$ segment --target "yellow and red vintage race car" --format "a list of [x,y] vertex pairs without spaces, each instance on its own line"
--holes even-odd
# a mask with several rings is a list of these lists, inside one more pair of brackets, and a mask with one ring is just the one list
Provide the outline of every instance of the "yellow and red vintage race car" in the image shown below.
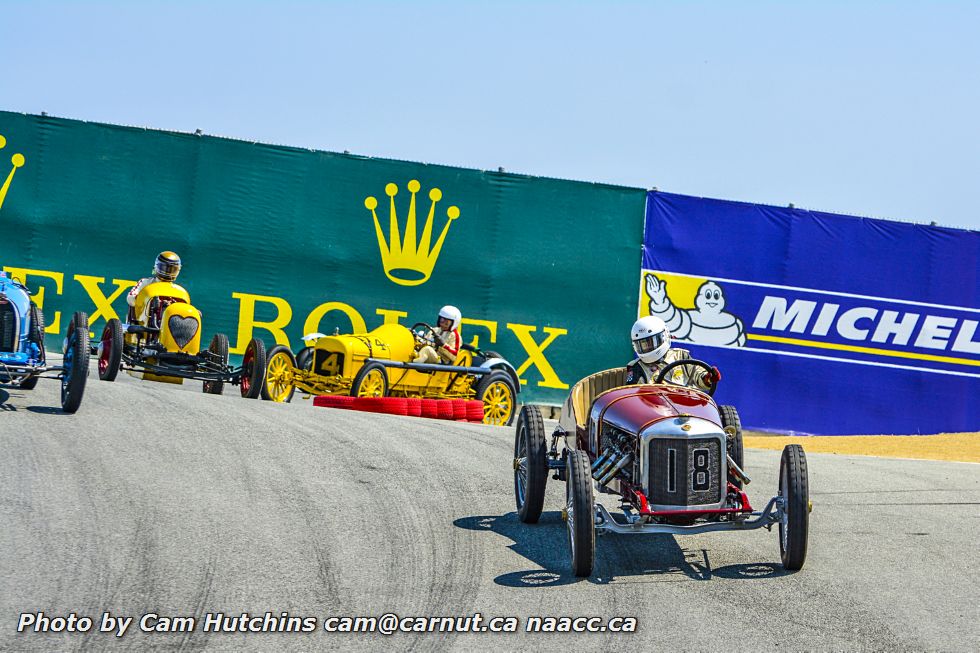
[[288,403],[297,389],[310,395],[391,396],[438,398],[478,399],[484,403],[484,423],[505,426],[511,423],[515,414],[520,382],[513,366],[498,354],[464,344],[453,364],[425,364],[413,362],[420,344],[434,339],[433,327],[420,322],[410,329],[400,324],[385,324],[365,334],[337,335],[310,334],[303,339],[312,344],[295,355],[287,346],[277,345],[268,351],[268,368],[262,390],[263,399]]
[[253,338],[247,345],[240,368],[229,365],[229,341],[225,334],[215,333],[208,348],[201,350],[202,313],[191,304],[189,295],[184,288],[172,282],[158,281],[147,285],[140,290],[124,324],[117,318],[108,319],[98,344],[94,346],[92,353],[98,355],[98,377],[104,381],[114,381],[119,371],[147,380],[177,384],[182,384],[184,379],[203,381],[203,392],[211,394],[221,394],[225,383],[239,385],[242,397],[258,398],[266,365],[265,348],[262,340]]

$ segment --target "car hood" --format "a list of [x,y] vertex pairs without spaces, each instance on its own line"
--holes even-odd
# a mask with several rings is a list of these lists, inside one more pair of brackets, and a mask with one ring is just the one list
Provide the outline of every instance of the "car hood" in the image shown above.
[[682,416],[690,416],[704,419],[721,426],[721,422],[717,407],[712,399],[707,395],[692,389],[663,385],[641,385],[613,389],[599,396],[594,402],[590,416],[593,421],[600,419],[627,432],[638,433],[651,424],[660,420]]

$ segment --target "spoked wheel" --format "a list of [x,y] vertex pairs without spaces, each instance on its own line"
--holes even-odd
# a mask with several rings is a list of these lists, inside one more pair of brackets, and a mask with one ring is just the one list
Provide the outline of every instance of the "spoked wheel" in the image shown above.
[[476,398],[484,402],[484,424],[500,426],[508,426],[512,423],[516,410],[516,390],[510,376],[505,372],[497,370],[481,378],[476,387]]
[[785,446],[781,456],[779,496],[783,499],[782,518],[779,523],[780,552],[783,566],[788,570],[799,570],[804,566],[807,550],[809,509],[808,486],[808,474],[805,453],[798,443]]
[[595,510],[589,460],[587,454],[580,450],[569,451],[567,462],[566,506],[566,522],[571,552],[572,572],[580,577],[590,576],[594,567],[595,545]]
[[241,397],[254,399],[260,396],[266,370],[266,351],[264,343],[261,339],[253,338],[248,344],[243,356],[240,383]]
[[268,352],[268,359],[266,377],[262,387],[262,399],[278,402],[289,402],[293,396],[295,388],[292,381],[292,375],[296,362],[290,349],[283,345],[276,345]]
[[379,363],[370,363],[364,365],[355,377],[351,386],[350,395],[357,397],[383,397],[388,395],[388,377],[384,366]]
[[[738,467],[745,472],[744,461],[744,452],[742,432],[739,415],[735,407],[728,405],[722,405],[719,408],[723,429],[728,437],[727,440],[727,452],[732,458]],[[730,477],[730,482],[740,489],[742,488],[742,482],[740,478]]]
[[542,511],[548,472],[546,441],[543,419],[537,406],[523,406],[517,421],[515,438],[514,471],[515,496],[518,516],[522,523],[537,523]]
[[75,413],[79,408],[83,395],[89,367],[89,330],[87,313],[77,311],[69,324],[63,361],[64,370],[61,377],[61,400],[63,410],[67,413]]
[[118,318],[112,318],[106,322],[100,341],[98,364],[98,373],[100,380],[111,382],[115,380],[120,368],[123,345],[123,333],[121,323]]
[[[208,349],[209,352],[213,354],[219,359],[222,366],[227,368],[229,360],[229,340],[226,334],[220,333],[216,333],[213,337]],[[221,395],[223,391],[224,382],[220,380],[209,381],[203,381],[202,387],[203,393]]]

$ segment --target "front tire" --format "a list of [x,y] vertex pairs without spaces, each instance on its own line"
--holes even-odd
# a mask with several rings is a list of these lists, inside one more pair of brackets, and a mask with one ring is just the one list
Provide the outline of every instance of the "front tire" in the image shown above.
[[808,469],[804,451],[800,445],[792,444],[784,447],[781,458],[779,495],[783,500],[783,517],[779,524],[780,549],[782,564],[786,570],[793,571],[801,569],[806,559],[808,535],[809,501],[808,494]]
[[516,390],[509,374],[503,371],[497,370],[481,377],[475,388],[476,398],[484,403],[484,424],[503,426],[509,426],[513,421],[516,410]]
[[[739,416],[735,407],[728,405],[719,406],[719,411],[723,429],[728,437],[727,440],[727,452],[741,469],[745,472],[744,461],[744,452],[742,430]],[[734,485],[740,489],[742,488],[742,481],[732,475],[729,480]]]
[[[208,351],[217,356],[220,360],[220,364],[226,369],[229,361],[229,340],[226,334],[220,333],[216,333],[208,347]],[[219,380],[213,381],[203,381],[202,386],[203,392],[208,394],[221,395],[223,391],[224,382]]]
[[566,506],[566,522],[571,553],[572,572],[579,577],[590,576],[593,570],[595,551],[595,512],[592,482],[588,455],[583,450],[571,450],[567,460]]
[[262,386],[262,399],[283,403],[291,402],[295,389],[291,379],[292,369],[296,367],[296,361],[290,349],[283,345],[276,345],[268,353],[267,369],[265,380]]
[[121,323],[118,318],[111,318],[105,325],[100,342],[101,348],[98,361],[98,373],[100,380],[111,382],[115,380],[120,368],[123,345],[123,333]]
[[542,416],[537,406],[523,406],[517,421],[515,437],[514,470],[515,495],[518,517],[522,523],[537,523],[542,512],[548,473],[548,466],[545,431]]
[[89,329],[87,313],[77,311],[69,324],[63,364],[61,395],[62,408],[65,413],[74,413],[78,410],[83,396],[89,368]]
[[242,398],[255,399],[260,396],[266,370],[266,351],[264,343],[261,339],[254,338],[249,341],[243,357],[240,380],[240,390]]

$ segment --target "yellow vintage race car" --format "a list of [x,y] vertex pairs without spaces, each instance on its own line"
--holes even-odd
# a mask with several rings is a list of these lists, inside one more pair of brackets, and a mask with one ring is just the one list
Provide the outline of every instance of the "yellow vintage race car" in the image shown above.
[[266,351],[262,340],[253,338],[246,347],[240,368],[229,365],[229,340],[225,334],[216,333],[207,349],[201,350],[202,313],[191,304],[189,295],[183,287],[171,282],[157,281],[142,288],[129,311],[126,324],[115,317],[107,321],[100,339],[91,352],[98,356],[98,372],[101,380],[113,382],[120,370],[145,380],[181,384],[185,378],[203,381],[203,392],[211,394],[221,394],[225,383],[239,385],[242,397],[259,398],[266,364]]
[[385,324],[365,334],[335,335],[312,334],[303,338],[312,344],[295,355],[287,346],[277,345],[268,351],[268,368],[262,390],[263,398],[278,402],[289,402],[297,389],[310,395],[395,396],[422,398],[480,399],[484,405],[484,423],[503,426],[511,423],[514,417],[520,384],[515,367],[495,353],[464,344],[453,364],[425,364],[413,362],[419,346],[435,339],[433,328],[426,323],[418,323],[410,329],[400,324]]

